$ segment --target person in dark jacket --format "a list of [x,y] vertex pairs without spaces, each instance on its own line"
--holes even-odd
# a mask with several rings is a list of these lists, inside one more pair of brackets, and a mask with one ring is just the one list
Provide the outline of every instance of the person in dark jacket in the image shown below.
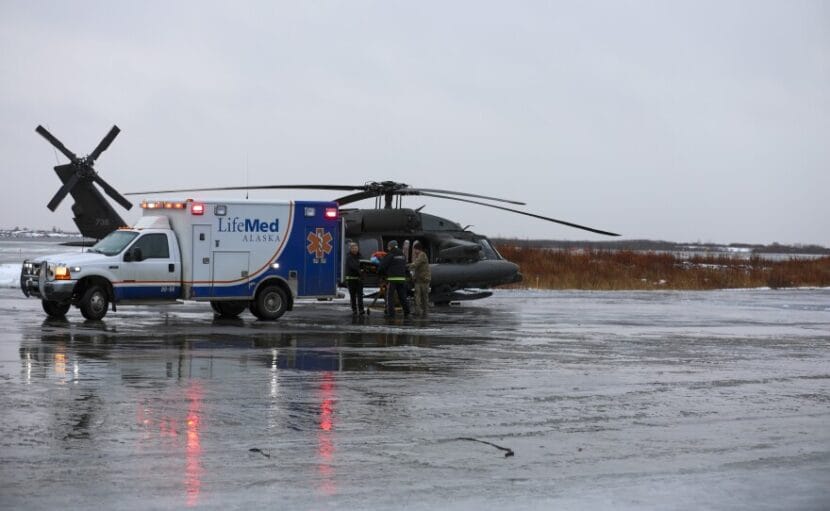
[[363,315],[365,314],[363,299],[363,276],[361,272],[359,246],[355,243],[349,243],[349,250],[345,263],[345,279],[350,295],[350,299],[352,312],[353,316],[358,314]]
[[406,283],[407,269],[407,264],[403,252],[399,249],[396,241],[393,240],[388,243],[388,247],[387,255],[381,260],[378,271],[381,276],[384,276],[387,282],[386,307],[386,316],[391,318],[395,316],[394,297],[397,295],[403,309],[404,317],[410,316],[410,310],[407,299],[407,287]]

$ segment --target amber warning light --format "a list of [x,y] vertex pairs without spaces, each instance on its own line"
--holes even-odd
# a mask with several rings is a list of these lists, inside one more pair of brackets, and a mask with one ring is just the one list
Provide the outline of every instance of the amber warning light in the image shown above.
[[144,209],[185,209],[185,204],[181,202],[173,202],[151,201],[143,201],[140,206]]
[[324,214],[325,218],[330,219],[334,219],[338,218],[338,212],[337,208],[326,208]]

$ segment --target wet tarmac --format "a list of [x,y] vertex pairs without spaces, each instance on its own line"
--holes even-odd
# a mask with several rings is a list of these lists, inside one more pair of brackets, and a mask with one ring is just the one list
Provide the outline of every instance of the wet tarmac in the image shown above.
[[299,509],[830,509],[830,290],[770,290],[703,292],[497,292],[494,298],[435,311],[428,320],[385,321],[378,313],[354,323],[344,303],[304,302],[276,323],[256,322],[247,312],[240,321],[214,321],[208,305],[121,308],[101,322],[85,322],[74,308],[65,321],[45,320],[39,302],[0,288],[0,507],[35,509],[272,508]]

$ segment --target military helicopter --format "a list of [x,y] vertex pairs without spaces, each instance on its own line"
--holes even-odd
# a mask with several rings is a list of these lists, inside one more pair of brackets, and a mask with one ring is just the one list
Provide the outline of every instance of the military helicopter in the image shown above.
[[[414,187],[393,181],[372,181],[359,185],[328,185],[324,184],[217,187],[133,192],[124,195],[140,195],[211,191],[237,191],[283,189],[329,190],[349,193],[334,200],[340,205],[347,240],[358,243],[361,253],[367,258],[384,249],[390,240],[396,240],[404,251],[407,258],[411,258],[412,243],[419,240],[430,262],[432,275],[430,301],[438,305],[459,301],[485,298],[493,295],[488,289],[496,286],[520,282],[522,278],[518,265],[503,258],[486,236],[475,233],[451,220],[422,212],[423,206],[415,209],[401,207],[404,196],[423,196],[476,204],[609,236],[618,234],[496,204],[526,205],[522,202],[458,191]],[[80,159],[44,128],[39,125],[36,131],[70,159],[70,163],[54,167],[64,184],[47,206],[53,211],[68,193],[76,200],[72,207],[76,224],[84,237],[98,239],[102,238],[125,223],[93,183],[100,185],[108,195],[128,210],[132,204],[101,178],[92,167],[95,161],[121,131],[115,125],[92,153]],[[347,205],[374,198],[374,207],[369,209],[342,208]],[[367,260],[367,287],[378,286],[378,278]]]
[[107,194],[127,210],[131,209],[132,204],[97,174],[93,167],[98,157],[109,147],[121,130],[115,125],[88,156],[80,157],[65,147],[63,143],[42,126],[38,125],[35,131],[48,141],[59,151],[69,159],[70,163],[53,167],[63,184],[47,206],[53,213],[68,193],[75,199],[72,208],[75,223],[84,238],[100,239],[119,227],[125,226],[126,222],[121,218],[93,183],[97,183]]
[[[397,241],[410,261],[412,246],[418,240],[426,253],[431,265],[431,286],[430,301],[437,305],[458,301],[479,299],[491,296],[492,292],[483,289],[522,281],[518,265],[503,258],[486,236],[475,233],[451,220],[422,212],[422,208],[414,209],[401,207],[401,199],[405,196],[423,196],[465,202],[498,209],[609,236],[619,236],[615,233],[605,231],[483,201],[525,205],[522,202],[464,192],[412,187],[406,184],[392,181],[372,182],[361,185],[273,185],[222,187],[132,192],[125,195],[138,195],[214,191],[230,191],[284,189],[309,189],[353,192],[333,200],[341,206],[341,215],[345,223],[346,240],[358,243],[362,255],[366,258],[384,249],[391,240]],[[350,209],[343,206],[367,199],[375,199],[374,209]],[[371,265],[363,264],[367,270],[366,287],[378,286],[378,278]]]

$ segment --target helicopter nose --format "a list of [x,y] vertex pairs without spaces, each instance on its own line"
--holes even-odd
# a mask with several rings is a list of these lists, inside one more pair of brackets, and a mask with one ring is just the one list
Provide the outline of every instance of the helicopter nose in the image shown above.
[[522,275],[519,270],[520,269],[518,265],[514,263],[507,261],[502,261],[500,265],[500,275],[501,279],[504,284],[509,284],[523,281],[522,280]]

